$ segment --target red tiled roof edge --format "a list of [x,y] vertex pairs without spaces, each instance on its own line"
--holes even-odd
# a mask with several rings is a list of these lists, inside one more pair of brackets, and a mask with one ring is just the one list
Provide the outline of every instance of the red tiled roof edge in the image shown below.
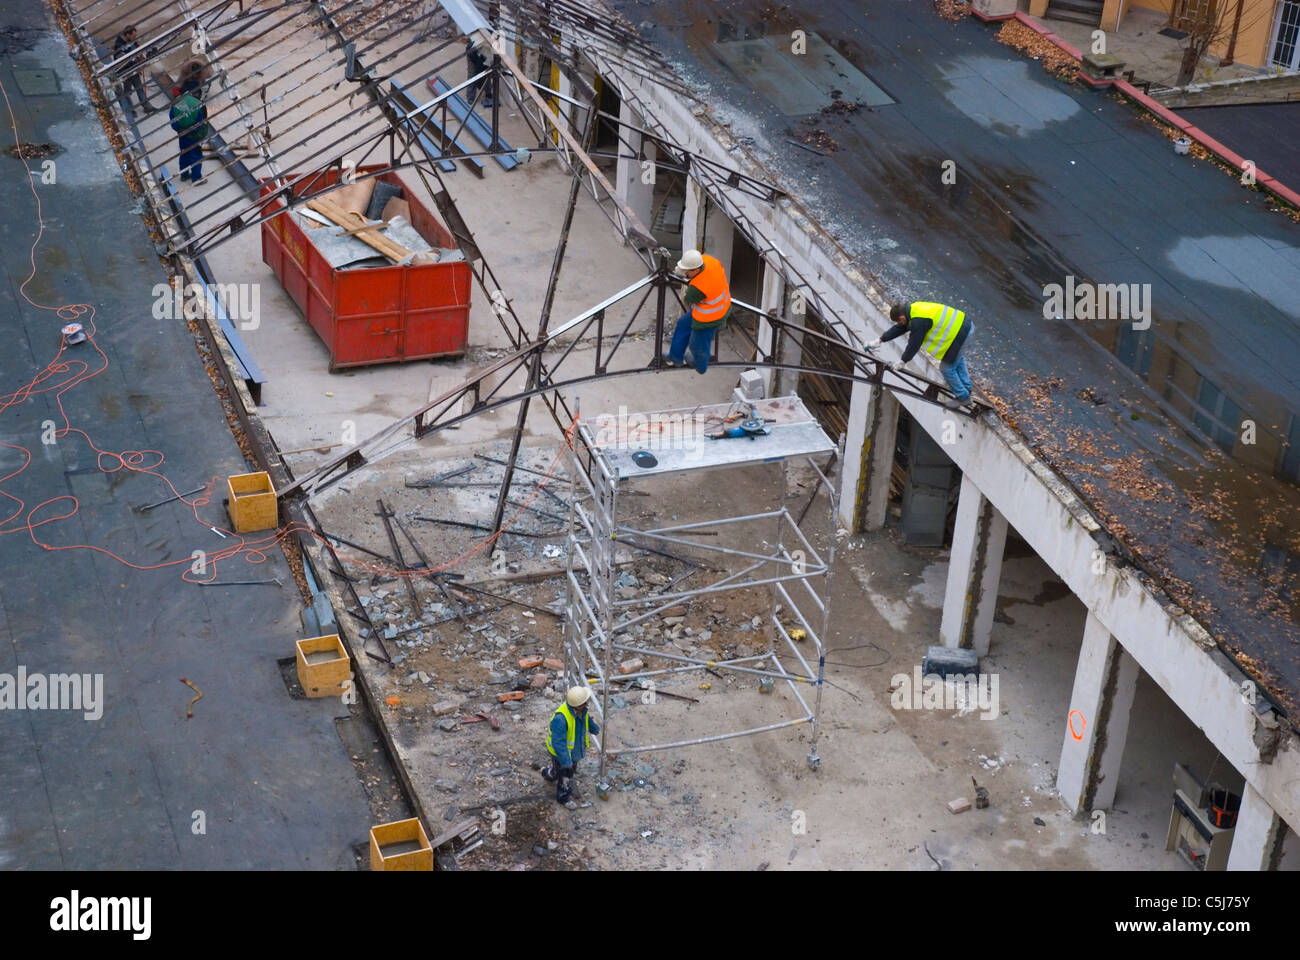
[[[1125,96],[1153,114],[1237,169],[1243,169],[1244,160],[1237,154],[1177,115],[1174,111],[1162,105],[1127,81],[1117,78],[1111,84]],[[1300,209],[1300,194],[1281,183],[1276,179],[1257,169],[1253,173],[1257,184],[1289,205]],[[1081,60],[1080,52],[1055,34],[1033,17],[1021,11],[1016,11],[1014,18],[1073,57]]]

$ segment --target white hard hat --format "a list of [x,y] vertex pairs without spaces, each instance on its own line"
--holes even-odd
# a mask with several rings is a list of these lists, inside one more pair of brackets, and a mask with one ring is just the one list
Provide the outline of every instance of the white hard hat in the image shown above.
[[585,705],[589,699],[591,694],[589,688],[585,686],[573,686],[567,692],[566,701],[570,707],[576,708]]
[[698,269],[704,266],[702,256],[698,250],[692,249],[684,251],[682,257],[675,267],[678,272],[683,272]]

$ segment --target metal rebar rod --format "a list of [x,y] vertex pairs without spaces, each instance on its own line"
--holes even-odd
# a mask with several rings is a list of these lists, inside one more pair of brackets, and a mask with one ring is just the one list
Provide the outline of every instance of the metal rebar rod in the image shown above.
[[447,586],[452,591],[462,590],[484,595],[511,604],[518,605],[524,608],[547,614],[561,619],[564,615],[562,611],[556,611],[550,608],[538,605],[522,600],[494,593],[473,585],[466,584],[461,582],[456,582]]
[[140,511],[146,511],[151,510],[157,507],[203,491],[207,488],[205,485],[183,493],[179,493],[165,499],[136,508]]
[[367,554],[388,564],[396,570],[398,564],[394,558],[382,554],[362,545],[346,539],[336,534],[334,533],[322,534],[329,539],[333,540]]
[[[412,516],[411,520],[459,527],[492,533],[491,527],[470,522],[420,516]],[[545,539],[564,536],[565,532],[543,532],[521,531],[512,528],[508,528],[500,532],[504,535]]]
[[[381,499],[376,501],[380,517],[382,521],[395,557],[399,565],[399,569],[406,570],[410,569],[403,556],[401,549],[394,531],[392,521],[394,516]],[[415,588],[414,578],[408,577],[403,577],[404,583],[411,598],[414,609],[418,616],[424,617],[423,604]]]

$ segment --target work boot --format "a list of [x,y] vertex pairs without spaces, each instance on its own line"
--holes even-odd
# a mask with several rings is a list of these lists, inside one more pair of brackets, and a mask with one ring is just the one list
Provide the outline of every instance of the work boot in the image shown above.
[[572,801],[572,778],[561,776],[557,782],[557,790],[556,799],[559,804],[565,805]]
[[549,763],[540,771],[543,778],[548,782],[556,782],[556,775],[554,763]]
[[969,398],[961,399],[954,398],[945,402],[943,405],[947,410],[957,410],[963,408],[969,400]]

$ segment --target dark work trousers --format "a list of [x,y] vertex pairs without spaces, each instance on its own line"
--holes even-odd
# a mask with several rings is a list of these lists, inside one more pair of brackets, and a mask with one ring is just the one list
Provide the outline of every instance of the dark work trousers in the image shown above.
[[681,316],[676,323],[670,345],[669,358],[675,363],[680,364],[684,362],[684,355],[689,344],[693,365],[699,374],[705,373],[708,367],[714,335],[719,324],[715,322],[706,328],[693,329],[692,315],[688,313]]
[[571,800],[573,793],[573,775],[577,767],[561,768],[556,757],[549,756],[549,764],[542,772],[542,777],[549,782],[553,782],[557,784],[556,798],[558,803],[565,804]]
[[202,140],[190,143],[183,137],[179,140],[180,146],[179,163],[181,167],[180,179],[192,180],[196,182],[201,179]]
[[118,87],[118,93],[119,99],[125,101],[129,106],[129,93],[134,90],[141,108],[147,112],[152,112],[142,79],[139,72],[131,75],[124,77]]

